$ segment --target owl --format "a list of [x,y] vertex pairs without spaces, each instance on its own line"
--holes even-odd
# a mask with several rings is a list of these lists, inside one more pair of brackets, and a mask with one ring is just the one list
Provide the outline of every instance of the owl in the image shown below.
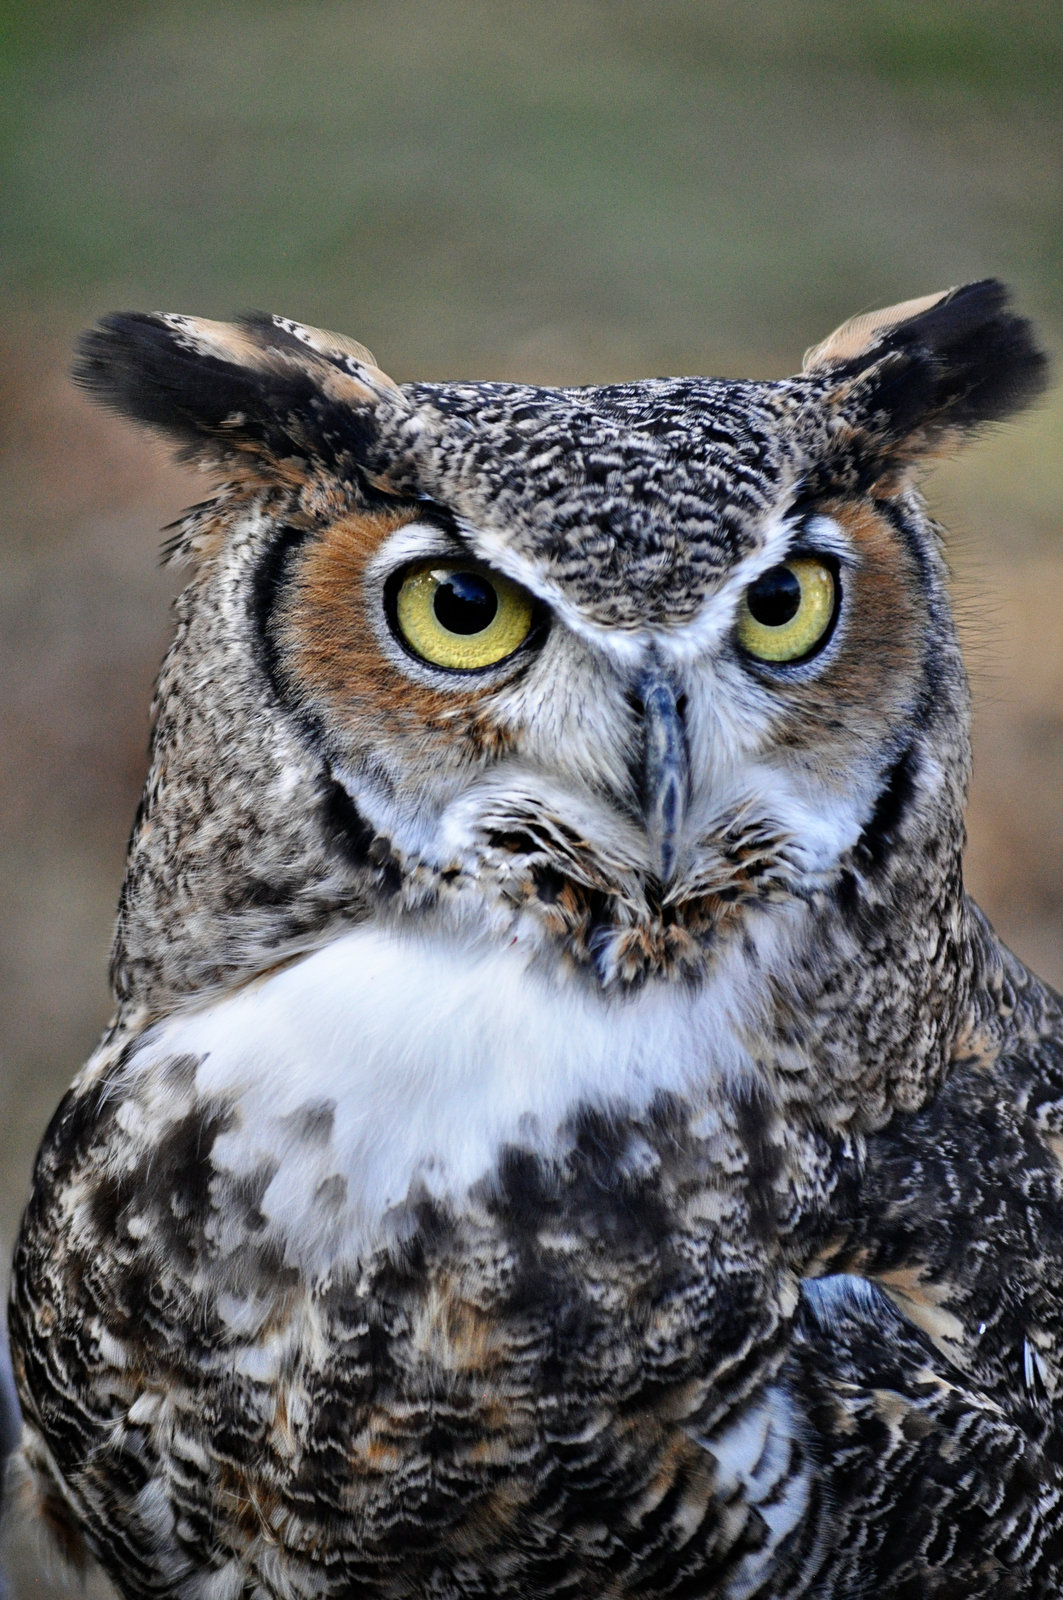
[[1063,1584],[1063,1012],[1060,999],[1003,948],[962,885],[969,695],[949,605],[941,538],[915,486],[921,463],[1028,402],[1043,386],[1046,361],[998,282],[982,281],[855,318],[809,352],[799,376],[755,383],[686,377],[563,390],[496,382],[394,383],[359,344],[271,315],[225,325],[172,314],[111,316],[84,340],[76,377],[100,402],[167,435],[219,485],[176,527],[169,553],[192,566],[156,695],[150,773],[132,837],[113,953],[114,1019],[46,1131],[17,1245],[9,1322],[23,1417],[20,1492],[74,1560],[99,1562],[126,1600],[681,1600],[1057,1597]]

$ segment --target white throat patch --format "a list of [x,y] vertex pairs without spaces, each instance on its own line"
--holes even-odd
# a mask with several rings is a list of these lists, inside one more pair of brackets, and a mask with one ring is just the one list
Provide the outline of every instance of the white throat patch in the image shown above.
[[[581,1103],[637,1110],[663,1090],[709,1100],[712,1088],[748,1080],[755,1068],[742,1040],[760,1009],[749,985],[748,951],[722,957],[714,980],[699,990],[652,986],[627,999],[605,998],[581,984],[536,976],[523,949],[391,931],[374,924],[355,928],[316,953],[193,1014],[180,1014],[150,1030],[125,1069],[136,1091],[121,1112],[145,1131],[182,1113],[165,1062],[188,1055],[199,1060],[191,1093],[234,1109],[237,1121],[213,1143],[214,1167],[239,1177],[276,1167],[258,1207],[292,1264],[315,1273],[338,1257],[356,1257],[377,1238],[385,1215],[416,1191],[458,1199],[491,1171],[503,1146],[515,1141],[549,1151],[567,1114]],[[764,922],[764,943],[776,944],[779,932]],[[315,1117],[319,1138],[304,1137]]]

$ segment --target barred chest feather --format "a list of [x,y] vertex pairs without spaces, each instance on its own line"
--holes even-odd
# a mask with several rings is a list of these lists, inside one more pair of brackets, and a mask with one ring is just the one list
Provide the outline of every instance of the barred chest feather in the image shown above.
[[[160,1024],[113,1074],[83,1087],[53,1126],[23,1247],[23,1281],[81,1342],[78,1364],[54,1337],[29,1349],[68,1415],[50,1419],[50,1451],[98,1545],[120,1562],[166,1545],[168,1570],[188,1566],[187,1596],[241,1596],[247,1571],[284,1556],[261,1595],[402,1593],[446,1579],[455,1594],[476,1593],[507,1562],[520,1593],[588,1586],[612,1559],[618,1593],[651,1580],[657,1562],[728,1574],[728,1594],[752,1593],[781,1540],[800,1545],[812,1490],[807,1452],[787,1394],[773,1383],[799,1294],[789,1256],[808,1220],[801,1194],[829,1195],[841,1164],[773,1116],[739,1042],[745,998],[732,988],[604,1006],[576,990],[550,992],[527,972],[520,950],[482,955],[364,929],[204,1011]],[[112,1486],[132,1474],[136,1489],[116,1515]]]

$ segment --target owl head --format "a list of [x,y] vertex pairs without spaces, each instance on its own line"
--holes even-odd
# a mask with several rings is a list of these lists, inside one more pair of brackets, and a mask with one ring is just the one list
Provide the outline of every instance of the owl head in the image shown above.
[[777,1043],[813,1008],[825,1050],[883,1035],[906,1061],[930,1060],[959,1002],[971,925],[959,882],[969,714],[938,535],[913,484],[922,461],[1028,401],[1044,384],[1045,361],[999,284],[986,280],[854,319],[808,353],[801,374],[777,382],[674,378],[553,390],[506,383],[394,384],[359,344],[277,317],[252,315],[231,326],[175,315],[114,315],[85,338],[76,376],[102,402],[163,432],[224,482],[180,524],[170,550],[195,564],[157,692],[151,772],[131,848],[113,968],[121,1005],[147,1017],[295,958],[354,919],[518,946],[532,967],[620,1003],[649,984],[705,985],[737,970],[760,972]]

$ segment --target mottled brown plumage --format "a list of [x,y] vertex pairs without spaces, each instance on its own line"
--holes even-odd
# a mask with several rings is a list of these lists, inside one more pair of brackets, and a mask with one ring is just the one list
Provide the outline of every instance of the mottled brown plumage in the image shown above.
[[[921,458],[1021,405],[1043,383],[1043,359],[997,285],[985,282],[858,319],[813,350],[802,375],[772,384],[680,379],[562,392],[501,384],[393,385],[361,347],[280,319],[112,318],[86,340],[78,377],[105,402],[167,432],[226,481],[178,530],[173,550],[195,564],[157,692],[151,772],[131,848],[115,946],[116,1020],[47,1131],[17,1249],[11,1313],[28,1495],[72,1551],[99,1559],[124,1595],[214,1600],[594,1595],[779,1600],[1057,1595],[1063,1575],[1063,1439],[1057,1426],[1063,1334],[1063,1017],[1058,999],[1006,953],[962,889],[968,702],[938,539],[911,479]],[[517,593],[509,643],[462,666]],[[421,591],[434,595],[421,632],[407,625]]]

